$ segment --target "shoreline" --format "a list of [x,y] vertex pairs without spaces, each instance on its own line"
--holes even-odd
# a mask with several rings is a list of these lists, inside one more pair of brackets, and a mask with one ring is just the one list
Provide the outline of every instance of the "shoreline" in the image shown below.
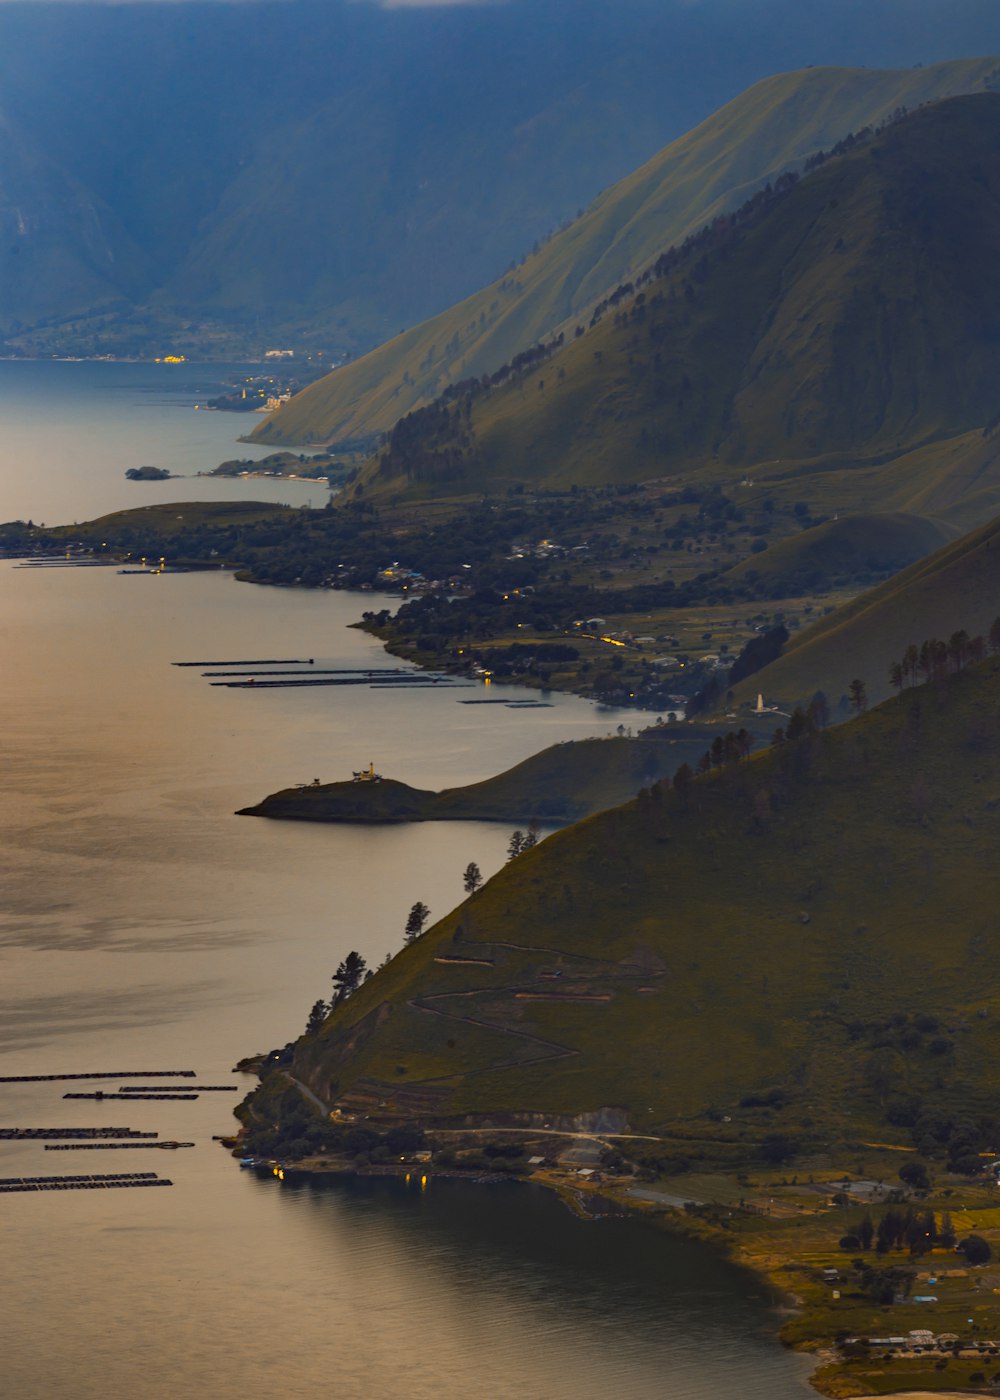
[[[852,1356],[838,1347],[828,1327],[811,1337],[789,1335],[789,1328],[802,1321],[817,1303],[795,1291],[792,1282],[807,1284],[815,1263],[777,1238],[769,1251],[745,1241],[724,1226],[663,1199],[637,1197],[630,1194],[640,1183],[632,1177],[615,1181],[582,1179],[576,1171],[543,1166],[528,1173],[435,1169],[432,1162],[359,1166],[344,1159],[316,1157],[285,1164],[278,1158],[259,1161],[254,1170],[291,1183],[365,1177],[438,1178],[477,1184],[497,1184],[508,1181],[539,1187],[553,1193],[578,1219],[592,1223],[612,1215],[639,1219],[658,1230],[692,1239],[717,1251],[768,1289],[777,1324],[772,1337],[781,1347],[810,1358],[814,1366],[807,1379],[814,1390],[829,1400],[858,1400],[862,1397],[886,1397],[890,1400],[923,1400],[930,1394],[941,1400],[962,1400],[971,1395],[996,1393],[971,1378],[1000,1363],[985,1353],[969,1354],[974,1342],[961,1355],[943,1350],[881,1356],[866,1349]],[[225,1140],[234,1159],[240,1155],[239,1137]],[[906,1333],[910,1322],[886,1323],[884,1329]],[[937,1384],[938,1380],[952,1382],[949,1390]],[[966,1379],[970,1382],[966,1389],[955,1389]]]
[[[697,1225],[681,1209],[631,1197],[608,1188],[607,1182],[596,1186],[566,1173],[543,1169],[527,1174],[508,1172],[482,1173],[448,1169],[434,1169],[430,1163],[360,1167],[318,1159],[286,1164],[277,1159],[267,1159],[248,1169],[263,1177],[273,1176],[282,1184],[373,1178],[395,1178],[406,1181],[417,1175],[429,1182],[436,1178],[478,1185],[521,1184],[542,1189],[554,1195],[576,1218],[590,1224],[611,1216],[635,1218],[655,1229],[694,1240],[723,1255],[732,1264],[752,1275],[774,1295],[768,1307],[775,1315],[799,1311],[800,1303],[780,1282],[735,1248],[723,1231]],[[780,1347],[816,1359],[816,1367],[808,1379],[819,1394],[840,1400],[841,1391],[825,1390],[815,1383],[816,1370],[822,1365],[822,1346],[793,1345],[783,1340],[780,1325],[772,1337]],[[603,1201],[615,1208],[612,1212],[588,1210],[587,1202]],[[240,1160],[236,1139],[226,1139],[223,1144],[235,1160]],[[916,1400],[922,1400],[927,1392],[912,1392]],[[898,1393],[897,1400],[909,1400],[909,1394]]]

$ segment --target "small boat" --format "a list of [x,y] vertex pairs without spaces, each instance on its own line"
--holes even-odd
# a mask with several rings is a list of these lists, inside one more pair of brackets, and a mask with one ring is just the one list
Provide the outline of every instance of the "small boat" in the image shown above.
[[250,1157],[240,1159],[239,1164],[241,1168],[254,1168],[257,1164],[255,1158]]

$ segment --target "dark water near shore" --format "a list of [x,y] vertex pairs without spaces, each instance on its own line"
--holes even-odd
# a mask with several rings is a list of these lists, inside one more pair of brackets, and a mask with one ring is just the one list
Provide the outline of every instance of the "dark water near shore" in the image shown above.
[[[607,732],[625,717],[557,696],[552,709],[520,712],[457,704],[464,691],[224,691],[171,660],[306,654],[336,665],[394,665],[370,639],[346,626],[361,611],[359,598],[248,587],[219,574],[121,578],[111,570],[45,572],[0,568],[0,1075],[103,1069],[194,1068],[202,1083],[232,1083],[235,1058],[294,1036],[346,950],[355,946],[373,963],[400,944],[407,908],[419,897],[440,915],[461,897],[460,871],[474,858],[488,875],[503,862],[508,830],[472,822],[360,830],[234,818],[234,809],[293,781],[342,776],[365,763],[419,785],[440,786],[482,778],[557,740]],[[0,1395],[25,1400],[305,1397],[328,1392],[343,1400],[564,1400],[612,1396],[803,1400],[808,1364],[774,1344],[775,1319],[755,1282],[706,1251],[624,1220],[585,1224],[533,1188],[366,1180],[317,1191],[242,1173],[210,1136],[230,1129],[233,1094],[207,1094],[193,1104],[63,1102],[64,1084],[0,1086],[0,1125],[121,1125],[198,1143],[187,1151],[46,1153],[39,1143],[0,1143],[0,1176],[154,1170],[176,1182],[171,1190],[62,1193],[0,1197],[4,1251],[0,1311],[5,1323]],[[33,400],[10,390],[24,366],[0,364],[0,518],[54,511],[23,502],[26,481],[52,481],[40,419],[68,425],[96,366],[35,366]],[[198,461],[190,416],[123,389],[114,432],[129,418],[133,461],[149,460],[149,433],[179,460]],[[142,491],[91,468],[75,484],[85,517],[87,482],[112,509]],[[102,457],[96,436],[87,461]]]

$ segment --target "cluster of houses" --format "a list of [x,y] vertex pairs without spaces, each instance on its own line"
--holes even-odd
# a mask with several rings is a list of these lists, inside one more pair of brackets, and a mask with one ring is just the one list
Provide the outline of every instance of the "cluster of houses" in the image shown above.
[[929,1353],[956,1355],[1000,1355],[1000,1342],[987,1339],[963,1339],[958,1334],[947,1332],[936,1334],[928,1329],[912,1329],[905,1335],[882,1337],[851,1337],[846,1339],[846,1345],[864,1345],[887,1352],[902,1355]]
[[589,552],[590,546],[585,543],[567,548],[548,538],[545,538],[533,543],[515,543],[511,545],[512,553],[505,557],[509,560],[516,560],[526,558],[549,558],[567,555],[579,557]]
[[394,563],[376,573],[376,587],[395,588],[411,594],[425,594],[445,591],[452,592],[468,587],[468,579],[458,574],[446,579],[428,579],[418,571]]

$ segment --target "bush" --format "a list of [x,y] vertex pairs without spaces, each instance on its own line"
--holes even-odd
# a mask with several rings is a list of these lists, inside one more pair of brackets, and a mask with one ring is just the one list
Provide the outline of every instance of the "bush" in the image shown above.
[[766,1135],[761,1144],[761,1154],[765,1161],[775,1165],[789,1160],[795,1156],[799,1146],[795,1141],[784,1134],[778,1133],[773,1133]]
[[386,1136],[385,1144],[391,1154],[397,1156],[422,1149],[425,1142],[425,1133],[420,1129],[411,1125],[405,1125],[392,1128]]

